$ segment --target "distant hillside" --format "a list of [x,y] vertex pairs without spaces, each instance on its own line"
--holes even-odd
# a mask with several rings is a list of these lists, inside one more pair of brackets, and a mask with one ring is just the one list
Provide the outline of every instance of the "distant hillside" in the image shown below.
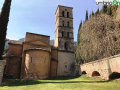
[[52,45],[54,45],[54,40],[50,40],[49,44]]
[[8,43],[10,39],[7,38],[8,41],[5,42],[5,47],[8,47]]
[[24,41],[24,38],[20,38],[22,39],[19,39],[19,41]]
[[[52,45],[54,45],[54,39],[52,40],[50,40],[49,44]],[[19,41],[24,41],[24,38],[20,38],[22,39],[19,39]],[[76,41],[75,42],[76,44]]]

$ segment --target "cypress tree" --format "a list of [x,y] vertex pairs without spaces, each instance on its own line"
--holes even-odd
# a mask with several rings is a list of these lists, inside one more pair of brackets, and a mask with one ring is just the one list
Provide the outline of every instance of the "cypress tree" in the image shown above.
[[93,9],[92,11],[92,17],[94,14]]
[[107,14],[110,15],[112,15],[112,9],[111,11],[112,8],[111,7],[113,6],[109,5],[107,10]]
[[86,9],[86,14],[85,21],[89,20],[88,19],[88,11]]
[[91,15],[90,13],[89,18],[92,17],[92,13]]
[[80,58],[79,49],[80,37],[80,30],[82,26],[82,19],[81,21],[78,29],[77,40],[77,45],[75,54],[75,58],[77,65],[78,63],[79,61],[80,63]]
[[4,49],[6,36],[7,28],[8,23],[9,19],[9,17],[11,2],[13,0],[5,0],[3,6],[1,10],[2,10],[0,16],[0,60],[2,60],[2,57]]
[[95,15],[99,14],[99,6],[97,10],[95,13]]
[[101,13],[106,13],[107,11],[107,5],[103,5],[102,8]]

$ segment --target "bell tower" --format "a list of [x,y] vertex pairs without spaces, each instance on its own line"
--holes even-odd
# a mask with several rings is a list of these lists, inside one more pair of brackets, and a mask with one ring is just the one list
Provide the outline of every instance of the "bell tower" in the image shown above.
[[54,46],[58,47],[58,62],[57,75],[59,76],[63,76],[70,75],[70,66],[74,61],[74,45],[73,30],[73,16],[72,9],[74,8],[70,7],[69,7],[58,5],[55,15],[56,15],[55,24],[55,39]]

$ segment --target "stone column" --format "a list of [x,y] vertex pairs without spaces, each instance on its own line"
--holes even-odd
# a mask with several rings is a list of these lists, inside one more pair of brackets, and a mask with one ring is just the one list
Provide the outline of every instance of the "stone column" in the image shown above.
[[0,61],[0,86],[2,81],[4,71],[5,63],[5,61],[1,60]]

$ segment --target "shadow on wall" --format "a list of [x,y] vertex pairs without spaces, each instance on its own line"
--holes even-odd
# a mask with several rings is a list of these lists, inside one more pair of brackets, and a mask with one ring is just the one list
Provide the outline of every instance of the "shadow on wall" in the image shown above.
[[92,75],[93,77],[100,76],[100,73],[97,71],[93,71]]
[[109,75],[109,79],[116,79],[120,78],[120,73],[116,72],[113,72],[113,73]]

